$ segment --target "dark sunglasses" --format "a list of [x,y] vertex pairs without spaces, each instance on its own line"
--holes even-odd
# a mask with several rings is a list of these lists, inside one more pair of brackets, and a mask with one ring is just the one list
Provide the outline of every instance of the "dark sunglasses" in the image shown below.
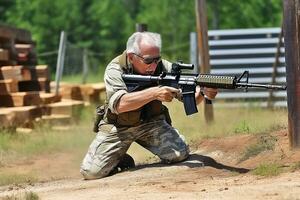
[[135,55],[142,59],[145,64],[149,64],[148,65],[153,63],[153,62],[157,63],[161,61],[161,56],[155,57],[149,57],[145,58],[137,54],[133,53]]

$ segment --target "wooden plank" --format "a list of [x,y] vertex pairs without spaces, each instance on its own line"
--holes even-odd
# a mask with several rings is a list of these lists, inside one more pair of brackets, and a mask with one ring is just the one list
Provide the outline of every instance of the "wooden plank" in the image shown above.
[[1,24],[0,27],[0,37],[6,38],[13,39],[19,42],[28,43],[32,42],[31,35],[30,31],[23,29],[18,28],[6,25]]
[[39,94],[43,104],[47,104],[59,102],[61,101],[61,96],[59,95],[54,94],[56,93],[44,93],[42,92]]
[[80,85],[64,85],[60,87],[59,93],[61,94],[62,98],[69,99],[78,100],[82,101],[83,99],[82,93],[81,92]]
[[18,92],[18,82],[12,79],[9,79],[5,80],[0,80],[0,94],[6,94],[16,92]]
[[24,106],[39,105],[43,102],[42,101],[40,97],[39,92],[19,92],[15,93],[5,94],[0,94],[0,99],[1,99],[0,103],[0,107],[9,107]]
[[37,80],[31,80],[19,81],[18,84],[19,92],[34,91],[41,91],[50,92],[50,81],[45,79],[46,78],[40,78]]
[[4,49],[0,49],[0,61],[8,61],[9,59],[9,51]]
[[31,67],[27,66],[23,66],[21,71],[23,79],[21,80],[37,80],[41,78],[43,78],[47,80],[50,80],[50,74],[47,65],[39,65]]
[[44,115],[51,115],[56,114],[69,115],[75,118],[81,117],[80,116],[81,110],[82,110],[84,106],[84,102],[82,101],[70,100],[62,99],[62,101],[45,105],[43,111],[44,111]]
[[[0,123],[1,121],[4,123],[1,123],[0,124],[1,127],[6,126],[6,127],[13,126],[19,126],[30,122],[36,119],[36,118],[40,118],[42,115],[42,108],[37,106],[25,106],[23,107],[16,107],[4,108],[0,108]],[[8,124],[3,124],[5,123],[3,122],[7,123]]]
[[22,66],[2,66],[0,69],[0,80],[10,79],[17,80],[22,80],[22,77],[21,72]]
[[102,82],[102,84],[90,84],[80,85],[81,93],[84,101],[86,101],[94,103],[99,103],[100,101],[100,97],[101,93],[105,91],[105,86]]

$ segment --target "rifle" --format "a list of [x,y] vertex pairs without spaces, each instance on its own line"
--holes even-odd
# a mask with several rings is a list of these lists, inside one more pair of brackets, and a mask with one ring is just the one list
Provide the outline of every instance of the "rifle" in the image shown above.
[[[140,90],[148,87],[160,85],[173,87],[182,90],[182,94],[185,111],[187,116],[198,112],[196,105],[195,94],[197,84],[201,87],[217,88],[222,89],[229,89],[244,88],[246,92],[249,87],[254,88],[261,88],[279,90],[286,90],[286,86],[284,85],[261,84],[253,83],[248,83],[249,77],[249,71],[244,71],[239,77],[233,76],[216,75],[206,74],[196,74],[182,73],[182,70],[185,69],[192,70],[195,66],[192,64],[187,64],[179,62],[172,64],[172,68],[171,73],[164,72],[157,76],[149,75],[145,75],[123,74],[122,77],[127,87],[129,92]],[[206,102],[211,102],[211,100],[206,99]]]

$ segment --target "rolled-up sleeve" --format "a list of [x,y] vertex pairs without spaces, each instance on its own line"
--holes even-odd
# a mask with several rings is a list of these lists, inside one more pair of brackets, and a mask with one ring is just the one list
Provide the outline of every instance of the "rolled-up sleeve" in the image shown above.
[[117,110],[116,108],[119,101],[122,96],[127,93],[127,88],[122,78],[122,74],[123,72],[119,65],[115,63],[110,63],[107,67],[105,72],[104,79],[106,87],[106,91],[108,106],[111,111],[112,112],[118,114]]

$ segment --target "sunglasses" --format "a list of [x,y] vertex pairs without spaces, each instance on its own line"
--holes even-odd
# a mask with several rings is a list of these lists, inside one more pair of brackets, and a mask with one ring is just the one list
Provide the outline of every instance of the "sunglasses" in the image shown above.
[[149,64],[148,65],[153,63],[154,61],[156,64],[161,61],[161,56],[155,57],[147,57],[145,58],[137,54],[133,53],[135,55],[142,59],[142,60],[145,64]]

